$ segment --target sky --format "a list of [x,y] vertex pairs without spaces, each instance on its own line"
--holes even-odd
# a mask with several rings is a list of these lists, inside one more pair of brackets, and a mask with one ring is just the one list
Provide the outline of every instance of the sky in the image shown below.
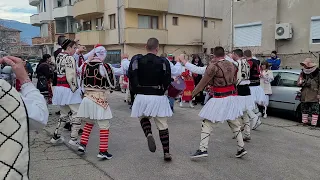
[[30,16],[33,14],[37,13],[37,11],[36,7],[29,5],[29,0],[0,0],[0,18],[3,19],[15,20],[20,22],[29,23],[30,23]]

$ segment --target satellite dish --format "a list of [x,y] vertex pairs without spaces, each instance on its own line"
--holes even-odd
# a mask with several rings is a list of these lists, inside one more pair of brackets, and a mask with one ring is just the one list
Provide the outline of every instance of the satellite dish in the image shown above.
[[278,27],[276,30],[277,35],[282,36],[284,34],[285,30],[283,27]]

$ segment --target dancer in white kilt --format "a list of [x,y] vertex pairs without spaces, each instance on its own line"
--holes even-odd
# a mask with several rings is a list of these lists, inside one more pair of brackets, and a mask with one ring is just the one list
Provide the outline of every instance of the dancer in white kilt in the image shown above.
[[[237,140],[238,146],[236,156],[238,159],[248,153],[244,148],[244,144],[242,134],[240,129],[241,125],[238,118],[243,115],[243,109],[238,105],[237,92],[235,87],[236,85],[236,76],[237,68],[232,62],[225,60],[225,53],[223,47],[216,47],[214,50],[215,59],[209,64],[204,73],[202,72],[204,75],[192,94],[193,97],[205,88],[208,84],[212,86],[211,90],[213,95],[213,96],[205,105],[200,112],[199,116],[203,118],[201,135],[200,148],[190,157],[192,158],[207,157],[208,155],[207,151],[208,147],[209,139],[211,133],[214,127],[215,127],[220,123],[227,122]],[[186,63],[186,68],[195,73],[196,72],[192,70],[197,68],[193,66],[188,63]],[[197,69],[201,71],[202,71],[198,68]]]
[[260,77],[261,77],[260,81],[260,85],[263,89],[265,94],[265,99],[263,103],[263,117],[266,118],[267,118],[267,108],[269,104],[269,96],[273,94],[272,93],[271,83],[274,79],[272,70],[268,69],[270,68],[270,64],[266,61],[263,61],[261,65],[261,70]]
[[[87,146],[90,134],[95,123],[97,123],[99,127],[100,135],[100,139],[99,152],[97,157],[101,159],[111,159],[112,155],[108,152],[109,132],[110,124],[109,120],[113,117],[112,116],[111,110],[107,100],[107,96],[109,88],[115,88],[116,78],[115,80],[115,75],[122,75],[125,71],[121,68],[114,68],[110,65],[103,62],[106,56],[106,49],[98,44],[94,49],[95,51],[95,57],[87,61],[81,66],[82,72],[82,82],[84,89],[84,97],[80,105],[77,117],[84,119],[86,123],[84,127],[80,142],[80,146],[78,148],[78,152],[85,153],[86,146]],[[128,59],[127,61],[122,61],[122,65],[125,63],[129,63]]]
[[246,59],[243,58],[243,51],[240,49],[235,49],[233,52],[232,57],[235,62],[237,62],[238,71],[237,72],[237,89],[238,95],[237,97],[238,101],[238,105],[243,108],[242,109],[244,113],[242,117],[238,120],[242,123],[243,129],[244,141],[249,141],[251,140],[250,131],[251,130],[250,123],[250,119],[257,118],[259,117],[255,115],[250,117],[248,112],[253,110],[255,107],[255,102],[252,95],[251,94],[249,86],[250,82],[250,66]]
[[[255,108],[251,111],[252,110],[248,110],[248,113],[251,119],[251,128],[254,130],[258,128],[261,124],[261,117],[260,119],[261,114],[259,111],[257,104],[258,105],[263,105],[263,104],[265,100],[265,95],[263,90],[260,85],[260,61],[252,58],[252,52],[249,50],[245,50],[244,53],[244,55],[250,65],[250,92],[256,104]],[[258,118],[256,117],[257,115],[258,117]]]
[[163,147],[164,157],[164,161],[171,161],[172,158],[169,152],[169,133],[168,129],[167,118],[172,116],[172,111],[170,107],[168,98],[165,96],[165,92],[171,82],[171,68],[168,60],[161,58],[156,55],[159,49],[159,41],[155,38],[150,38],[147,43],[146,48],[148,54],[132,59],[130,65],[128,73],[129,73],[129,81],[133,90],[137,95],[133,103],[131,117],[139,118],[143,130],[147,139],[150,152],[156,152],[156,145],[152,133],[150,119],[153,118],[158,129],[161,142]]
[[54,89],[53,93],[52,104],[60,106],[60,116],[58,124],[54,132],[54,134],[50,142],[54,144],[59,143],[63,143],[64,139],[61,135],[61,130],[65,125],[69,118],[69,112],[72,111],[71,124],[72,124],[71,131],[71,138],[69,143],[76,146],[78,143],[78,132],[81,127],[81,119],[77,117],[77,113],[82,99],[81,94],[81,90],[77,81],[77,69],[76,62],[73,56],[76,50],[76,42],[68,39],[66,39],[62,44],[63,51],[56,56],[57,76],[57,85]]

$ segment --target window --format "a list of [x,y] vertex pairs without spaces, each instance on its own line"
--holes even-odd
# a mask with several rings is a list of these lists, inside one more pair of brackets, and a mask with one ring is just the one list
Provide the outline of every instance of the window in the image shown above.
[[279,85],[277,86],[292,87],[297,87],[297,83],[299,76],[298,74],[290,73],[281,73],[280,77],[281,75],[281,77],[279,81]]
[[320,43],[320,16],[316,17],[312,17],[311,22],[311,43],[314,44]]
[[70,0],[69,1],[69,5],[72,5],[72,1]]
[[92,30],[91,25],[91,21],[87,21],[83,22],[83,29],[84,31],[88,30]]
[[257,46],[261,46],[262,36],[262,26],[261,22],[257,22],[259,23],[253,23],[241,25],[235,25],[234,28],[234,46],[237,47]]
[[62,7],[62,1],[57,1],[57,7]]
[[173,17],[172,20],[173,25],[176,25],[177,27],[178,23],[178,17]]
[[43,0],[43,12],[46,12],[46,0]]
[[204,20],[204,27],[207,28],[208,26],[208,20]]
[[48,37],[48,24],[42,24],[40,28],[41,37]]
[[212,27],[214,30],[215,28],[215,21],[211,21]]
[[109,17],[110,29],[116,29],[116,25],[115,14],[111,14],[113,15],[109,15]]
[[280,75],[279,72],[274,72],[273,70],[273,75],[274,79],[271,83],[271,86],[277,86],[280,79]]
[[138,15],[138,26],[139,28],[150,29],[158,29],[158,17],[156,16],[152,16]]
[[103,17],[99,18],[97,18],[96,21],[96,30],[102,30],[103,28]]

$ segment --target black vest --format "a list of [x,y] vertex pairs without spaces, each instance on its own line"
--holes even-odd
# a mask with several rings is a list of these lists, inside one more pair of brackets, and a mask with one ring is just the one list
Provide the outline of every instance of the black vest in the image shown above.
[[248,60],[248,62],[250,65],[250,86],[260,86],[260,61],[255,59],[252,59]]
[[165,59],[159,57],[153,54],[149,53],[149,54],[131,60],[128,73],[130,85],[132,89],[136,94],[153,95],[164,95],[164,94],[168,87],[171,82],[171,71],[169,62]]
[[104,65],[105,69],[107,70],[107,74],[112,84],[114,82],[114,78],[111,67],[107,64],[104,64],[100,62],[90,62],[85,65],[85,66],[83,74],[83,84],[85,88],[90,88],[105,89],[109,89],[110,85],[106,77],[103,77],[100,73],[100,65]]

